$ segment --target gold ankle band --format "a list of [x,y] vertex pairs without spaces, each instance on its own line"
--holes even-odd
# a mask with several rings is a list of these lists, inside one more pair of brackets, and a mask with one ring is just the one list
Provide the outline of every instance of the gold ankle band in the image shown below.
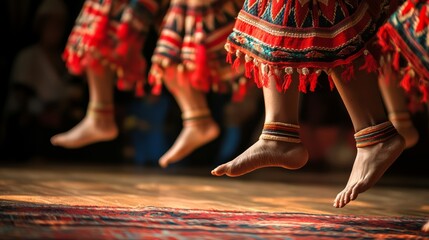
[[404,121],[410,121],[411,117],[409,112],[393,112],[388,114],[388,117],[390,121],[399,121],[397,122]]
[[406,128],[411,127],[413,126],[413,122],[412,122],[410,113],[408,112],[393,112],[388,115],[390,121],[397,127],[404,127]]
[[200,110],[196,110],[186,111],[182,113],[182,120],[186,121],[190,120],[194,120],[196,119],[210,117],[211,115],[211,113],[209,109],[198,109]]
[[187,111],[183,112],[182,116],[183,126],[194,126],[204,124],[206,123],[206,120],[211,120],[211,113],[209,109],[197,109],[199,110],[195,110]]
[[90,102],[88,105],[87,111],[87,115],[93,117],[102,117],[109,116],[114,114],[114,105],[112,104],[99,103],[95,102]]

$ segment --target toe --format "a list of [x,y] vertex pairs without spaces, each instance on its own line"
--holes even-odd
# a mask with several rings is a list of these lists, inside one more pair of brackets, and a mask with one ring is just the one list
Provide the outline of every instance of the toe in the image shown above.
[[343,196],[343,202],[344,206],[350,202],[350,194],[348,190]]
[[159,165],[163,168],[169,167],[168,166],[169,164],[168,159],[164,158],[161,158],[159,161]]
[[422,231],[425,232],[429,232],[429,221],[422,227]]
[[57,140],[57,136],[52,136],[54,137],[51,137],[50,141],[52,145],[56,146],[58,141]]
[[223,164],[217,167],[213,170],[211,172],[212,175],[217,176],[221,176],[225,174],[226,172],[227,167],[226,164]]
[[357,197],[360,191],[360,189],[359,191],[360,186],[361,185],[357,184],[352,188],[351,193],[351,200],[355,200]]
[[342,192],[341,192],[339,193],[338,193],[334,201],[334,207],[339,208],[340,206],[340,201],[342,194]]
[[338,199],[338,207],[341,208],[344,206],[343,199],[343,197],[344,193],[342,192]]

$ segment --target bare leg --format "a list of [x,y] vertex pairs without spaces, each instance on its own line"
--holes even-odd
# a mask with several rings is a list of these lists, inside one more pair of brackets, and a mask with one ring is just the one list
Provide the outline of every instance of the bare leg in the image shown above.
[[118,131],[113,110],[113,85],[114,73],[106,68],[102,73],[96,73],[90,69],[87,70],[88,82],[89,86],[90,102],[87,113],[83,120],[69,131],[56,135],[51,138],[51,143],[54,145],[69,148],[79,148],[93,143],[112,140],[117,137]]
[[[260,139],[243,153],[233,160],[219,166],[212,171],[212,175],[219,176],[226,175],[232,177],[240,176],[260,168],[267,167],[282,167],[288,169],[298,169],[304,166],[308,160],[308,152],[301,143],[293,143]],[[264,88],[263,90],[266,110],[265,123],[278,122],[293,124],[298,125],[298,118],[299,98],[297,75],[294,75],[294,80],[290,87],[285,93],[279,93],[276,88],[273,80],[271,79],[269,88]]]
[[379,78],[379,85],[384,102],[389,115],[389,119],[401,135],[405,140],[405,148],[409,148],[415,145],[418,141],[419,135],[411,120],[406,101],[406,96],[403,89],[399,86],[400,76],[392,72],[391,64],[385,64],[383,67],[383,74]]
[[[377,74],[369,74],[365,71],[358,70],[364,60],[362,56],[354,62],[355,72],[353,79],[349,82],[342,81],[339,76],[343,70],[342,68],[333,69],[331,76],[332,76],[342,99],[351,117],[355,132],[359,131],[365,128],[387,121],[387,117],[385,113],[383,104],[377,83]],[[399,134],[385,141],[371,146],[358,148],[352,171],[345,189],[338,194],[334,202],[334,207],[343,207],[352,200],[356,199],[359,193],[366,191],[371,187],[381,178],[384,173],[397,158],[401,153],[404,147],[404,140]]]
[[[184,123],[183,128],[172,147],[160,158],[159,162],[160,166],[165,167],[172,163],[179,161],[201,146],[213,140],[218,137],[220,131],[218,126],[211,116],[194,120],[189,124]],[[204,93],[198,90],[194,89],[191,85],[186,83],[180,85],[177,79],[178,74],[177,67],[170,67],[165,70],[165,84],[176,100],[183,114],[195,112],[203,110],[208,110],[208,107],[206,97]]]

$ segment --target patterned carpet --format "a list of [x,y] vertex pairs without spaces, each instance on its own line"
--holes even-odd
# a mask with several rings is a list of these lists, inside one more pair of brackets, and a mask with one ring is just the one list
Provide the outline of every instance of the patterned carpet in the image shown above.
[[420,231],[421,226],[427,221],[423,218],[403,217],[373,217],[341,216],[314,214],[217,211],[146,207],[137,209],[131,208],[97,207],[92,206],[84,207],[76,207],[56,205],[44,205],[16,202],[0,201],[0,239],[241,239],[368,239],[429,239],[429,234],[425,234]]

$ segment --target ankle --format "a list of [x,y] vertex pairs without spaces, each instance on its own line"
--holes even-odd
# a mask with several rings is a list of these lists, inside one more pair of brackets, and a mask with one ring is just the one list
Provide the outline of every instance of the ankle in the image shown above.
[[277,122],[268,122],[270,123],[265,123],[263,129],[262,133],[260,137],[260,140],[272,141],[277,142],[295,143],[297,144],[301,143],[300,134],[300,127],[301,126],[292,124]]
[[90,102],[88,105],[87,112],[86,116],[87,120],[91,121],[94,125],[100,128],[110,128],[114,125],[116,128],[114,109],[114,105],[110,103],[106,104],[107,103],[102,103]]
[[390,121],[387,121],[382,123],[372,126],[367,127],[355,133],[354,135],[356,142],[356,148],[362,148],[369,147],[377,144],[386,142],[393,138],[402,138],[397,131]]
[[396,128],[407,128],[414,127],[413,122],[412,122],[410,113],[407,111],[404,111],[400,112],[393,112],[389,113],[388,117],[389,119]]
[[184,111],[182,114],[183,127],[185,128],[192,127],[203,127],[212,125],[214,122],[211,115],[210,110],[207,108],[201,108],[203,109],[199,109]]

